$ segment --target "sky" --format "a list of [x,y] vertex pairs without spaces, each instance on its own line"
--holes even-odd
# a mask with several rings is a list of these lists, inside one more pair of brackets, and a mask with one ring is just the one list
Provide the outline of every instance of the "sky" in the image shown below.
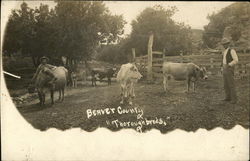
[[[175,21],[179,22],[183,22],[188,25],[195,29],[203,29],[203,26],[208,24],[209,22],[207,18],[207,15],[218,12],[223,8],[233,3],[232,1],[217,2],[215,1],[208,1],[204,2],[200,1],[194,1],[190,2],[186,1],[107,1],[104,2],[109,9],[113,14],[120,15],[122,14],[124,18],[127,23],[125,26],[125,34],[129,34],[131,31],[131,21],[137,17],[143,9],[159,4],[167,8],[170,6],[176,6],[179,11],[172,17]],[[11,8],[18,8],[23,1],[6,1],[1,5],[6,10],[11,10]],[[29,6],[33,8],[40,5],[40,3],[48,4],[50,7],[54,7],[55,3],[52,1],[26,1]],[[2,12],[5,13],[7,12]]]

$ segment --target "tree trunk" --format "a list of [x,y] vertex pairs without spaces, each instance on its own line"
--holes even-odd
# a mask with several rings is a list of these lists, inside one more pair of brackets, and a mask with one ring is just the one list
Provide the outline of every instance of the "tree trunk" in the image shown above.
[[66,66],[68,66],[68,57],[66,57],[65,67]]
[[39,58],[37,57],[32,56],[32,59],[34,67],[36,67],[37,68],[39,64]]
[[84,60],[86,71],[86,75],[90,75],[91,70],[89,64],[88,66],[87,60]]

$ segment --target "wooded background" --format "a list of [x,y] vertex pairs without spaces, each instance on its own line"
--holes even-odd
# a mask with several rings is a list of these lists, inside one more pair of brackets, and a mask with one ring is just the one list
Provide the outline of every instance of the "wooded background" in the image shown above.
[[132,22],[132,32],[128,35],[124,35],[124,26],[126,23],[122,15],[112,15],[103,2],[78,1],[56,1],[56,6],[51,8],[47,5],[41,3],[39,7],[33,8],[29,7],[27,3],[22,3],[19,9],[12,10],[4,36],[3,51],[3,55],[7,57],[18,55],[31,57],[33,61],[34,67],[38,67],[40,57],[44,55],[50,58],[50,63],[56,65],[63,65],[62,57],[66,57],[66,66],[73,68],[81,61],[98,60],[105,61],[114,64],[121,64],[130,61],[132,57],[132,48],[134,48],[137,56],[147,55],[147,48],[149,35],[153,32],[154,38],[154,42],[152,48],[153,51],[161,51],[165,50],[166,55],[171,56],[183,55],[202,54],[207,50],[215,49],[216,50],[221,49],[220,41],[223,36],[228,36],[232,37],[234,47],[241,53],[250,53],[250,4],[247,2],[236,2],[216,13],[208,15],[209,24],[204,26],[204,30],[193,29],[189,26],[183,23],[177,23],[171,18],[179,9],[174,7],[165,8],[159,5],[144,9]]

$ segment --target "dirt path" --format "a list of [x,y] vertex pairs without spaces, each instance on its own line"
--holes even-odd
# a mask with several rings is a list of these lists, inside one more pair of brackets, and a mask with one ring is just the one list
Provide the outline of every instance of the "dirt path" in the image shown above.
[[[237,88],[239,99],[238,104],[234,105],[220,101],[224,95],[222,88],[222,82],[221,77],[214,77],[206,81],[202,81],[198,83],[198,90],[194,93],[184,93],[185,87],[184,82],[177,82],[175,81],[170,83],[170,89],[171,93],[164,93],[161,84],[154,84],[138,83],[135,90],[136,94],[136,98],[133,106],[124,105],[120,106],[120,91],[118,83],[110,86],[104,85],[96,87],[80,87],[77,89],[69,89],[63,103],[57,103],[52,106],[49,104],[42,108],[34,104],[35,101],[18,108],[22,115],[36,128],[43,130],[53,127],[64,130],[75,127],[80,127],[87,131],[92,131],[99,127],[106,127],[115,131],[125,128],[132,128],[138,130],[138,128],[144,132],[153,128],[159,129],[163,134],[178,128],[188,131],[195,131],[200,128],[205,128],[210,130],[216,127],[222,127],[226,129],[230,129],[238,124],[246,128],[249,128],[249,82],[246,80],[238,80]],[[88,114],[93,114],[89,119]],[[111,109],[114,109],[113,114]],[[105,112],[107,109],[109,113]],[[144,116],[139,118],[139,116]]]

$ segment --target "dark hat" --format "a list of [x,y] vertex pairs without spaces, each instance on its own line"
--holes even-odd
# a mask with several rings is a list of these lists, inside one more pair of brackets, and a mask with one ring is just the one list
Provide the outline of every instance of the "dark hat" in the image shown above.
[[47,59],[45,60],[49,61],[49,58],[45,56],[44,56],[40,58],[40,63],[43,59]]
[[221,44],[226,44],[230,43],[230,40],[227,38],[223,38],[221,42]]

